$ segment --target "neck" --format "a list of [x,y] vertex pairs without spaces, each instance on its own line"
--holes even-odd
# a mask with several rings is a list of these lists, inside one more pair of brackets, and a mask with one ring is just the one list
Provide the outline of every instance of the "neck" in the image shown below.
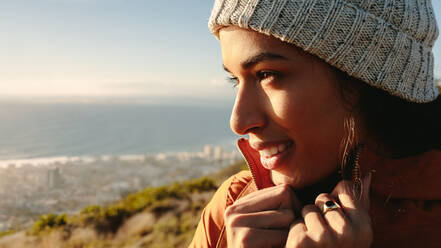
[[341,181],[341,175],[337,172],[339,171],[335,171],[325,178],[321,180],[317,183],[312,185],[307,186],[303,188],[294,190],[296,195],[302,203],[304,205],[310,204],[314,204],[315,202],[316,197],[321,193],[331,193],[339,181]]

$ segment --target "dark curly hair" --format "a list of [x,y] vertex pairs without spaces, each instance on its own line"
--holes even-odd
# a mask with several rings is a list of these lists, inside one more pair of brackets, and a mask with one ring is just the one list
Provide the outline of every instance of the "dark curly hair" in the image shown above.
[[339,75],[339,79],[338,86],[340,90],[341,96],[351,112],[359,114],[364,122],[366,129],[368,135],[373,138],[375,147],[369,147],[376,152],[394,158],[406,157],[423,153],[429,150],[436,149],[441,150],[441,96],[431,102],[425,103],[418,103],[410,102],[392,95],[385,91],[371,86],[366,83],[354,78],[339,70],[335,69]]

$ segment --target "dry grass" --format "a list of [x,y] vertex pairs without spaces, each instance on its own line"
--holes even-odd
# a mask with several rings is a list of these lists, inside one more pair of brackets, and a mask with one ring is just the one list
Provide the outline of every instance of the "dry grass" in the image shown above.
[[155,215],[154,214],[149,212],[144,212],[146,213],[141,213],[136,215],[132,217],[122,225],[122,226],[118,231],[115,236],[116,241],[117,240],[122,240],[135,236],[141,236],[152,232],[156,223],[157,219]]

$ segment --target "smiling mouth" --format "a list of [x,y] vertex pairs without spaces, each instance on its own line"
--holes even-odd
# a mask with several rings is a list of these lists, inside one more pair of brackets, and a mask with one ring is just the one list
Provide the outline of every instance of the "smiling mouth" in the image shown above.
[[279,154],[283,152],[289,148],[293,145],[293,142],[291,141],[286,143],[268,147],[263,149],[259,150],[259,153],[262,158],[270,158]]

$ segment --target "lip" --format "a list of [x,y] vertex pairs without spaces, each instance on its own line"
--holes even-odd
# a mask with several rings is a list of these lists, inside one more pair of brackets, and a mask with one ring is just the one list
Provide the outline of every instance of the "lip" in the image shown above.
[[292,152],[295,146],[293,141],[291,140],[285,140],[283,141],[264,142],[258,143],[254,143],[250,146],[254,149],[258,151],[261,151],[268,148],[275,147],[281,145],[286,145],[286,147],[283,151],[273,155],[269,156],[262,156],[260,152],[259,153],[261,163],[263,167],[269,170],[273,170],[278,168],[281,167]]

